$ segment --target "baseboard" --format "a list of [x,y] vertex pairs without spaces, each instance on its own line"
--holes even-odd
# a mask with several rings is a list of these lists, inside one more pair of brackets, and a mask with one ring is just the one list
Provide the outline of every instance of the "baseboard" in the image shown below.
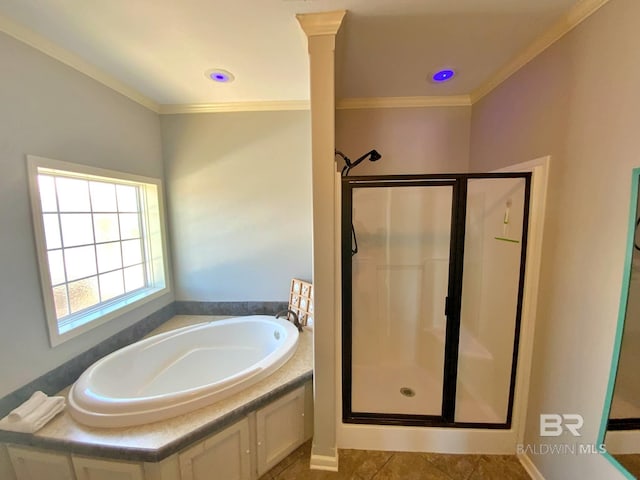
[[533,480],[545,480],[545,478],[537,468],[529,456],[530,455],[524,454],[518,454],[517,456],[520,462],[524,468]]
[[334,448],[335,455],[331,456],[314,454],[312,451],[310,462],[310,470],[320,470],[327,471],[338,472],[338,449]]
[[450,454],[468,454],[511,455],[515,453],[514,448],[517,442],[517,434],[514,430],[498,429],[492,429],[440,427],[420,428],[404,426],[388,426],[378,425],[348,424],[340,422],[337,426],[337,444],[339,448],[353,449],[392,451],[445,453]]

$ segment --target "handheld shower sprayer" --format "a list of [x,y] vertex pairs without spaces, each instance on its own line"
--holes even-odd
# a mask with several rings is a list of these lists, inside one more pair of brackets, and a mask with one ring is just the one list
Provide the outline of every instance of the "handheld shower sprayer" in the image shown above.
[[[382,155],[377,150],[373,149],[352,162],[345,154],[336,149],[335,151],[335,155],[340,157],[344,160],[345,164],[341,171],[341,175],[344,177],[348,176],[350,170],[368,158],[372,163],[382,158]],[[352,247],[351,249],[352,257],[358,253],[358,247],[357,238],[353,222],[351,226],[352,234]]]

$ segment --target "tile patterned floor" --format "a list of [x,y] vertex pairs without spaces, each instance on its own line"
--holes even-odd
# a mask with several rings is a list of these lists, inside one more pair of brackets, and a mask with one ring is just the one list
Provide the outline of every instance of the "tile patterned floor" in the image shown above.
[[355,450],[340,450],[340,472],[309,471],[311,442],[307,442],[291,454],[263,476],[259,480],[530,480],[530,478],[515,456],[503,455],[450,455],[426,453],[388,452]]

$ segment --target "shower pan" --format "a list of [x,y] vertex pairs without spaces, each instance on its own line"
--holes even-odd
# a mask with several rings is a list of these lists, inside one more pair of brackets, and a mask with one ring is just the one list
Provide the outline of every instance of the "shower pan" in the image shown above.
[[[497,428],[510,429],[513,404],[523,291],[531,174],[527,173],[457,174],[346,177],[342,179],[342,362],[343,422],[348,423],[391,425]],[[351,229],[357,232],[358,250],[353,254]]]

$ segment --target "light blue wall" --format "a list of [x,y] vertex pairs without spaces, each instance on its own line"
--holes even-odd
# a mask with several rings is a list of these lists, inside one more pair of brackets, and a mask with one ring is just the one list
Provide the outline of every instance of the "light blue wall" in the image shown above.
[[287,301],[292,276],[311,281],[312,256],[311,247],[312,213],[311,204],[311,164],[310,115],[308,111],[217,113],[181,115],[166,115],[161,118],[170,225],[174,250],[176,300],[219,301]]
[[0,33],[0,58],[3,66],[0,80],[0,396],[5,395],[86,350],[172,301],[172,295],[167,295],[53,349],[49,344],[37,266],[29,201],[25,155],[30,154],[154,177],[162,177],[163,173],[159,119],[157,115],[82,74],[6,35]]

